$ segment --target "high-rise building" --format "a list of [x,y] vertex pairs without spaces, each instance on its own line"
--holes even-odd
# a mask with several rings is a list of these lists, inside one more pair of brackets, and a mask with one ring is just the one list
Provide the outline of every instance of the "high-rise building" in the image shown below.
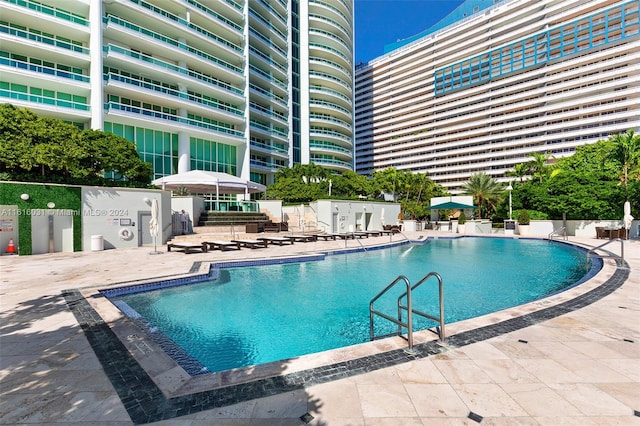
[[135,142],[142,159],[152,163],[154,178],[190,170],[221,171],[268,185],[279,168],[312,161],[317,164],[335,170],[353,170],[353,3],[346,0],[0,0],[0,102],[28,108],[39,114],[59,118],[87,129],[97,129],[115,133]]
[[571,155],[578,146],[606,139],[610,135],[631,129],[640,130],[640,1],[585,0],[468,0],[435,26],[409,39],[386,46],[386,54],[356,67],[356,171],[365,174],[390,167],[424,173],[455,194],[471,175],[484,172],[500,181],[507,181],[506,173],[520,163],[531,161],[533,152],[559,158]]

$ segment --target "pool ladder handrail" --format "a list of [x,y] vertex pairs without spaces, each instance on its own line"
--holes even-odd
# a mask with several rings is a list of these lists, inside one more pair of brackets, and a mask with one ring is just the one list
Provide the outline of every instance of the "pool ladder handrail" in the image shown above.
[[560,232],[562,232],[563,239],[566,241],[567,239],[568,241],[567,228],[563,226],[563,227],[557,229],[548,234],[548,240],[551,241],[554,235],[560,236]]
[[[445,339],[444,314],[443,291],[443,284],[441,276],[435,272],[430,272],[412,286],[408,278],[404,275],[400,275],[376,295],[370,302],[369,310],[370,312],[370,341],[382,338],[393,336],[398,336],[408,341],[408,353],[413,353],[413,313],[440,323],[435,332],[438,336],[443,343]],[[423,312],[413,309],[412,302],[412,291],[432,277],[436,277],[439,285],[439,317],[433,316]],[[401,281],[405,283],[406,290],[398,298],[397,304],[398,308],[398,319],[394,318],[384,313],[374,309],[374,303],[392,288]],[[375,336],[374,329],[374,315],[377,315],[392,322],[398,326],[397,332],[379,336]],[[407,323],[403,322],[402,316],[402,311],[407,311]],[[403,328],[407,328],[407,337],[405,338],[402,333]],[[405,296],[407,300],[406,305],[401,304]]]
[[621,242],[621,252],[620,256],[615,254],[607,255],[597,255],[597,257],[602,258],[609,258],[620,259],[622,264],[624,261],[624,240],[620,238],[614,238],[602,244],[587,251],[587,257],[586,255],[587,264],[589,261],[589,255],[599,249],[607,245],[617,241]]

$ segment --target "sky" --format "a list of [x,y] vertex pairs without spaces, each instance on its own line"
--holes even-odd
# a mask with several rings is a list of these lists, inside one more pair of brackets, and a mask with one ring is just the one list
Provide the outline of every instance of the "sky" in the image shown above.
[[384,45],[415,35],[427,29],[439,21],[461,4],[464,0],[355,0],[355,43],[356,63],[369,61],[384,54]]

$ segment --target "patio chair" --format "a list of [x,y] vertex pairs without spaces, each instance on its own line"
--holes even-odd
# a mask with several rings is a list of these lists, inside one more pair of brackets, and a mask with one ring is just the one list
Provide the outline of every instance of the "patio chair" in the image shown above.
[[607,232],[604,227],[596,227],[596,238],[599,239],[608,239],[609,237]]

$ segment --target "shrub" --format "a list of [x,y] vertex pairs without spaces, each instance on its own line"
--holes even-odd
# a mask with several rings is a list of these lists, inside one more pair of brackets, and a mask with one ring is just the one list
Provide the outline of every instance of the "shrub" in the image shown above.
[[521,225],[529,225],[530,223],[530,217],[528,211],[525,209],[518,211],[517,220],[517,222]]
[[462,211],[459,216],[458,219],[458,224],[461,225],[466,223],[466,216],[464,212],[465,211]]

